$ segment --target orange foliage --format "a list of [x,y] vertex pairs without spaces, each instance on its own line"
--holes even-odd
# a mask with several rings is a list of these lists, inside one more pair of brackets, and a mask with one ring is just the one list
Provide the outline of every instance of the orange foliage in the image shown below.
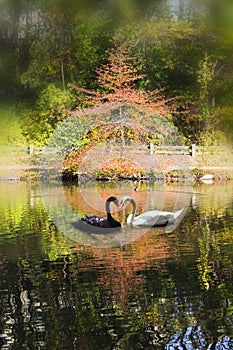
[[164,94],[164,89],[157,89],[153,91],[143,91],[136,88],[136,82],[143,78],[139,71],[141,67],[128,53],[128,48],[124,45],[121,46],[111,52],[108,59],[108,63],[104,65],[96,70],[97,76],[97,82],[101,89],[101,91],[96,91],[75,87],[79,90],[85,93],[90,105],[97,105],[108,102],[109,103],[123,103],[134,104],[147,107],[153,110],[157,115],[167,115],[175,111],[175,106],[169,103],[175,99],[173,98],[167,98]]
[[132,160],[119,157],[121,158],[114,158],[107,162],[97,173],[97,178],[99,178],[108,177],[117,179],[130,178],[137,178],[143,175],[144,175],[144,171],[133,162]]
[[112,91],[116,92],[122,89],[126,89],[134,85],[136,81],[140,80],[143,76],[138,73],[139,68],[138,64],[128,53],[127,47],[124,45],[122,45],[110,53],[108,60],[108,64],[104,65],[100,68],[96,70],[98,76],[97,81],[99,86],[103,88],[107,91]]
[[[70,173],[74,174],[77,172],[81,172],[85,171],[83,165],[84,159],[89,172],[98,177],[116,177],[114,178],[131,177],[140,176],[144,174],[143,170],[129,159],[127,160],[123,158],[114,158],[114,152],[110,154],[111,158],[108,162],[107,154],[109,151],[109,147],[105,152],[102,146],[102,148],[98,146],[111,144],[123,146],[121,144],[136,142],[140,144],[144,143],[152,138],[141,126],[136,124],[132,129],[132,127],[119,124],[107,123],[103,125],[97,126],[90,130],[86,136],[86,143],[85,145],[71,151],[66,157],[63,163],[63,173]],[[106,163],[103,166],[101,160],[105,159]],[[92,151],[94,148],[94,156]],[[105,154],[102,154],[103,150]]]

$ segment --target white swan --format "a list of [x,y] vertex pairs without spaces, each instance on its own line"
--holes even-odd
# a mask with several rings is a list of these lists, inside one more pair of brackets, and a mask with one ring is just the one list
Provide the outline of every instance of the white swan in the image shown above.
[[181,215],[185,208],[183,208],[175,212],[171,212],[155,210],[148,211],[141,214],[135,217],[136,208],[136,204],[134,200],[130,197],[129,196],[125,196],[123,197],[122,197],[120,202],[120,206],[123,207],[126,202],[130,202],[132,205],[132,210],[128,217],[127,218],[127,224],[131,224],[134,226],[146,227],[147,225],[148,227],[161,226],[170,225],[174,223],[179,216]]

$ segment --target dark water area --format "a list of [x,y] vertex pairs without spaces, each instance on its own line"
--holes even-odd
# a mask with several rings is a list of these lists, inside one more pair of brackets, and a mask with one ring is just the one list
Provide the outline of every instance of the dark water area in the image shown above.
[[[85,350],[114,349],[207,349],[211,343],[214,349],[215,344],[225,340],[226,349],[233,349],[229,339],[233,337],[233,185],[231,181],[223,184],[186,186],[178,185],[142,184],[135,193],[132,183],[87,185],[66,185],[61,189],[43,189],[37,183],[9,182],[1,181],[0,189],[0,349],[7,349]],[[129,207],[119,212],[115,208],[112,215],[124,224],[121,233],[94,235],[72,230],[70,223],[73,218],[93,214],[104,214],[104,202],[109,195],[115,195],[120,199],[124,194],[133,196],[137,204],[137,213],[152,209],[175,211],[184,207],[184,213],[173,226],[148,229],[135,229],[125,225]]]

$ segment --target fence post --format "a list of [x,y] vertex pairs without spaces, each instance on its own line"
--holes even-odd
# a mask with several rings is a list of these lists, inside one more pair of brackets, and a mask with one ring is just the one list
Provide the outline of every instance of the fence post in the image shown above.
[[34,151],[34,148],[32,144],[30,145],[29,146],[29,154],[32,155]]
[[150,143],[150,150],[149,154],[152,155],[154,154],[154,144],[152,143]]
[[192,154],[191,152],[192,157],[195,157],[196,155],[196,145],[194,144],[192,144]]

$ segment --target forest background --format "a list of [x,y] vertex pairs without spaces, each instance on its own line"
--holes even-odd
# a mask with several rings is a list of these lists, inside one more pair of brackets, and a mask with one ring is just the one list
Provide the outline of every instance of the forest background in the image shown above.
[[[125,84],[135,93],[146,95],[158,91],[157,99],[164,108],[171,102],[168,118],[174,123],[187,144],[194,143],[204,145],[223,144],[231,142],[233,119],[232,113],[233,109],[233,4],[227,0],[127,0],[103,1],[91,0],[0,0],[0,90],[1,112],[0,116],[1,138],[1,145],[19,146],[32,144],[44,146],[58,124],[65,120],[72,111],[79,110],[90,106],[90,96],[110,96],[112,87],[106,83],[111,76],[111,72],[105,77],[106,68],[113,67],[117,72],[120,62],[117,58],[117,49],[124,47],[127,67]],[[92,104],[97,103],[95,99],[91,99]]]

